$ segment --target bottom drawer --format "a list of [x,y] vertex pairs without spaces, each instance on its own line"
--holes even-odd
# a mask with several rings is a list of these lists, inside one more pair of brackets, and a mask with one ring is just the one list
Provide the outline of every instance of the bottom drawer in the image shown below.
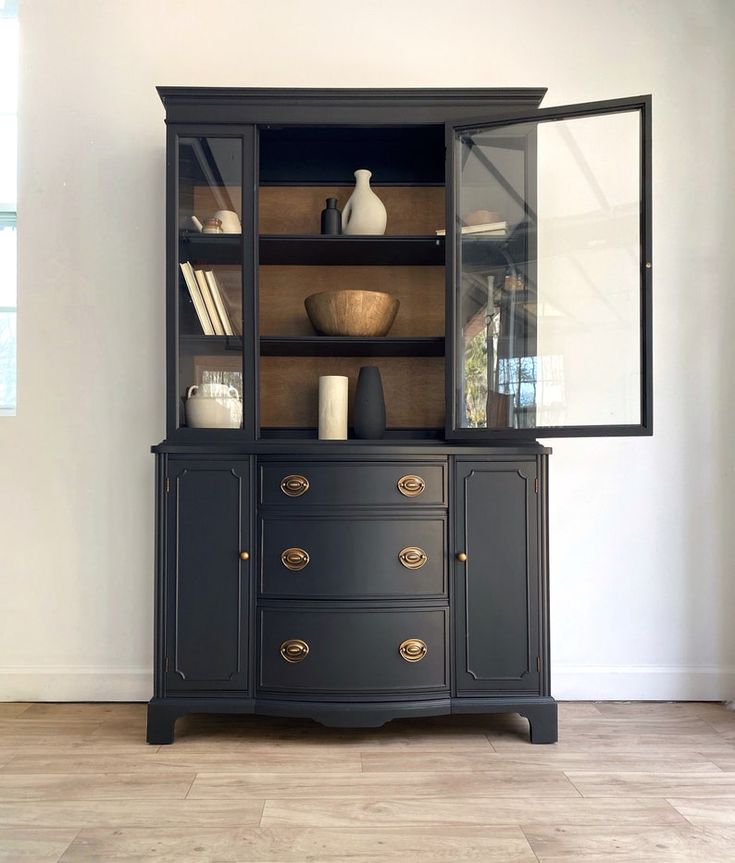
[[447,639],[448,633],[448,609],[412,610],[368,609],[331,609],[260,609],[260,650],[258,684],[261,689],[286,692],[343,693],[388,692],[444,689],[448,687]]

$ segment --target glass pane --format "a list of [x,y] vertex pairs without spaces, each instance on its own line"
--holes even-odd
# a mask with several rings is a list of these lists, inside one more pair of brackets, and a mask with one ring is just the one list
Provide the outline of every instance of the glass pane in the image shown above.
[[179,376],[180,424],[195,427],[241,428],[243,415],[242,288],[242,179],[243,151],[241,138],[188,137],[179,139],[178,185],[179,264]]
[[456,139],[458,224],[456,230],[458,356],[457,427],[489,429],[606,425],[637,425],[641,422],[640,259],[641,163],[639,110],[618,113],[458,131]]

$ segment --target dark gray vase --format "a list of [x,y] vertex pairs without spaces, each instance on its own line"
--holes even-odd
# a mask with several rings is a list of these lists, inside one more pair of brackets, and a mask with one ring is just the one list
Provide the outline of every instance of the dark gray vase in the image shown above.
[[386,414],[381,375],[378,367],[372,366],[360,367],[357,384],[354,407],[354,428],[355,436],[359,439],[378,439],[384,436],[386,425]]

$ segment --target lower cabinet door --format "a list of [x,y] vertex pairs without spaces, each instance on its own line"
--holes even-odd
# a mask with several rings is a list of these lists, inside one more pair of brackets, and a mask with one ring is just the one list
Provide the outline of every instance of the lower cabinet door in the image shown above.
[[252,560],[241,560],[239,553],[250,550],[250,467],[248,461],[170,460],[166,498],[167,554],[166,567],[165,683],[168,693],[221,690],[246,692],[248,688],[248,642],[249,570]]
[[355,610],[311,608],[287,609],[264,608],[260,612],[259,687],[263,690],[293,694],[358,695],[365,697],[373,693],[395,698],[448,688],[448,608],[412,610],[376,608]]
[[466,560],[454,559],[456,688],[458,694],[540,693],[540,623],[537,468],[535,460],[513,462],[457,459],[455,484],[456,518],[456,554],[466,554]]

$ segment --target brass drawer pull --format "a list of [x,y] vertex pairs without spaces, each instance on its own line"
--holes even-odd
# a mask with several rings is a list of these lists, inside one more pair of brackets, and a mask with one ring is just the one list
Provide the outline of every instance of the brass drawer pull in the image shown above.
[[428,651],[426,643],[422,639],[411,638],[402,642],[399,647],[399,651],[402,658],[408,662],[417,662],[423,659],[426,655]]
[[291,547],[284,550],[281,555],[281,561],[286,568],[292,571],[299,571],[305,568],[308,564],[310,560],[309,554],[303,549],[295,547]]
[[427,563],[428,557],[426,553],[419,547],[406,547],[399,552],[398,557],[401,564],[408,569],[415,570],[419,569]]
[[426,487],[426,483],[422,477],[415,475],[405,475],[400,478],[397,483],[397,487],[400,493],[407,497],[416,497],[422,494]]
[[280,483],[281,492],[290,497],[298,497],[306,493],[309,488],[309,482],[307,478],[301,475],[288,475],[283,478]]
[[303,661],[309,653],[309,646],[305,641],[298,639],[290,639],[283,642],[280,647],[280,653],[283,659],[290,663],[297,663]]

